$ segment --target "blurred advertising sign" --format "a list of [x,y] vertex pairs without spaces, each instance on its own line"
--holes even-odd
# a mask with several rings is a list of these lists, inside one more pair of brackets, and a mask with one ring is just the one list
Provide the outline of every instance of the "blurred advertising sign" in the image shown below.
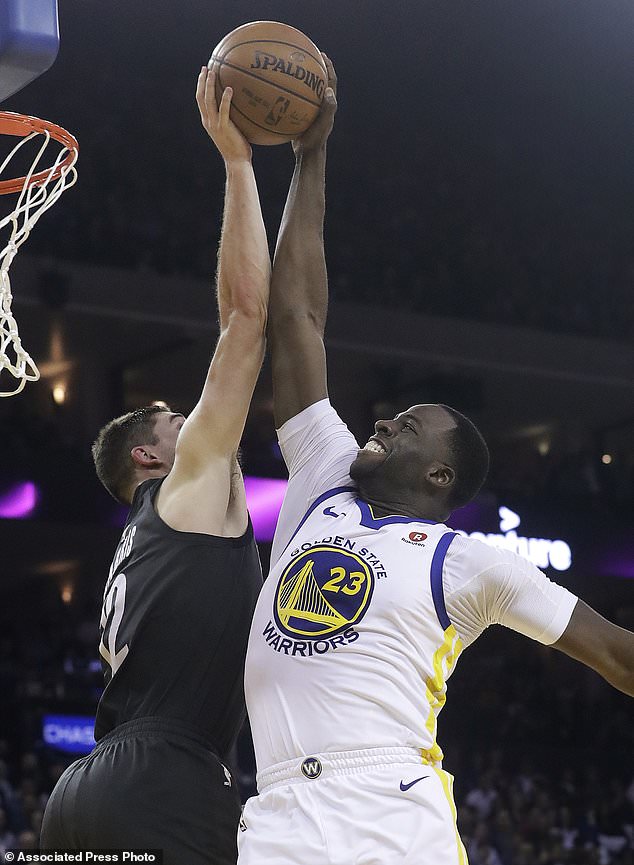
[[566,571],[572,566],[572,551],[570,545],[562,539],[552,539],[537,537],[526,537],[520,534],[515,530],[520,526],[521,516],[505,506],[500,506],[498,510],[499,524],[499,532],[488,532],[476,531],[468,532],[458,528],[456,530],[459,534],[480,540],[490,545],[510,550],[527,559],[541,569],[551,567],[558,571]]
[[42,722],[42,734],[44,743],[48,746],[67,753],[88,754],[95,746],[94,733],[94,717],[87,716],[67,715],[44,715]]

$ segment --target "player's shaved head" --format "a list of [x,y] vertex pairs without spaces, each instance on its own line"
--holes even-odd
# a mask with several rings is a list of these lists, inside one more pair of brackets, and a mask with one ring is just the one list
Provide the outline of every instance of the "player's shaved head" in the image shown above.
[[435,520],[444,520],[451,511],[464,505],[475,496],[486,478],[489,462],[488,448],[477,427],[457,410],[442,404],[419,404],[411,407],[390,420],[376,421],[374,435],[352,463],[350,473],[362,496],[374,506]]
[[441,404],[444,409],[451,415],[455,422],[455,427],[447,433],[447,438],[451,464],[455,472],[455,480],[449,493],[448,504],[454,509],[461,507],[473,499],[477,494],[487,477],[489,468],[489,452],[488,447],[481,433],[472,421],[455,409]]

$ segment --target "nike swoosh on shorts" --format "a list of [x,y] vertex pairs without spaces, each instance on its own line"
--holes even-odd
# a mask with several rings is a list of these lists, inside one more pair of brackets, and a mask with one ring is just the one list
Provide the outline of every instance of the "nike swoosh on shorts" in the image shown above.
[[423,776],[416,779],[411,782],[406,784],[401,780],[400,785],[400,790],[404,792],[408,790],[417,783],[422,780],[423,780],[429,776]]

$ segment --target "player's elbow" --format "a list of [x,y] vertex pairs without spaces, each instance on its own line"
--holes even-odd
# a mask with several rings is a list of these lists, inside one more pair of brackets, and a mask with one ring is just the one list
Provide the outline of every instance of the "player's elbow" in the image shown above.
[[267,299],[260,293],[247,286],[245,286],[234,293],[234,301],[233,306],[227,318],[227,325],[235,329],[243,329],[254,330],[262,334],[266,332],[268,318]]
[[611,656],[604,669],[600,671],[606,680],[616,688],[629,696],[634,697],[634,659],[633,654],[631,651],[628,657]]
[[235,312],[259,322],[266,322],[270,288],[270,267],[260,266],[251,262],[238,272],[234,272],[228,277],[227,268],[219,267],[218,280],[218,291],[219,301],[227,313]]
[[554,646],[594,670],[617,689],[634,697],[634,633],[607,620],[580,599],[576,605],[567,628]]
[[245,357],[260,357],[260,363],[263,357],[266,343],[266,314],[249,310],[233,310],[228,316],[222,329],[221,337],[228,341]]
[[611,623],[611,632],[608,637],[599,648],[594,650],[591,656],[584,660],[611,685],[624,693],[634,697],[634,634]]
[[267,334],[272,346],[278,343],[286,344],[290,341],[301,338],[308,333],[323,338],[325,326],[325,313],[315,309],[298,307],[299,308],[287,308],[281,311],[272,308],[268,325]]

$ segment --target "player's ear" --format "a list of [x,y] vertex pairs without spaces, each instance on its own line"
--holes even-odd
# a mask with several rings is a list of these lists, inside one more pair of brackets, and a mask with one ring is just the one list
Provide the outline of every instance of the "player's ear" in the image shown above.
[[146,445],[138,445],[131,449],[130,454],[135,465],[141,468],[155,468],[162,462]]
[[428,472],[427,475],[428,480],[436,487],[445,489],[452,485],[455,479],[455,472],[451,467],[441,463],[433,463]]

